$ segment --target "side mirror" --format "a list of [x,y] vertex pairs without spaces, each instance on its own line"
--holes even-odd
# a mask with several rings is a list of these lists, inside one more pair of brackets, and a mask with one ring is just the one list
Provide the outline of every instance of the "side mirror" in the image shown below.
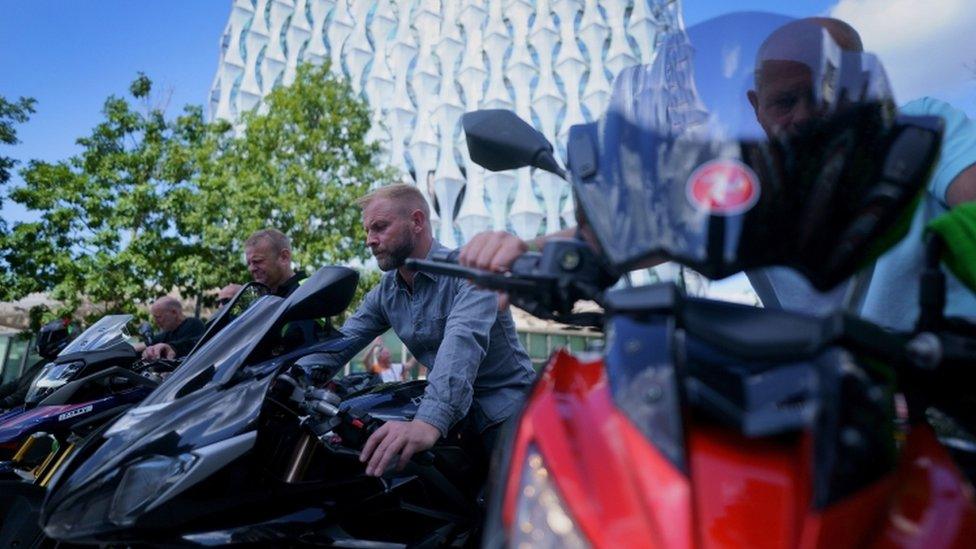
[[469,112],[462,115],[462,123],[470,156],[475,163],[491,171],[499,171],[531,166],[547,171],[565,179],[565,171],[560,167],[553,154],[553,146],[543,135],[511,111],[499,109],[489,109]]
[[237,292],[230,302],[222,309],[218,312],[231,316],[235,318],[248,309],[255,301],[264,296],[272,293],[269,287],[261,283],[255,282],[249,282]]
[[303,281],[302,285],[287,298],[285,305],[285,310],[281,317],[284,322],[313,319],[337,315],[348,307],[353,297],[358,281],[358,273],[351,269],[344,267],[327,266],[320,269],[307,279]]

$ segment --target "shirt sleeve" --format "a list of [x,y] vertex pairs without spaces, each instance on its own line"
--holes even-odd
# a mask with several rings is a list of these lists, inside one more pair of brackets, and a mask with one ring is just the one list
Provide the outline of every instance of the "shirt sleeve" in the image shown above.
[[415,418],[435,426],[444,437],[453,425],[467,414],[472,402],[474,382],[480,365],[486,356],[490,340],[490,332],[497,316],[497,297],[494,292],[479,289],[468,282],[459,280],[456,296],[446,322],[446,328],[433,365],[428,374],[428,386]]
[[919,116],[939,116],[944,120],[945,124],[940,153],[929,184],[929,192],[946,207],[946,194],[951,184],[962,171],[976,163],[976,121],[969,119],[965,113],[942,101],[929,97],[913,100],[900,109],[903,114]]

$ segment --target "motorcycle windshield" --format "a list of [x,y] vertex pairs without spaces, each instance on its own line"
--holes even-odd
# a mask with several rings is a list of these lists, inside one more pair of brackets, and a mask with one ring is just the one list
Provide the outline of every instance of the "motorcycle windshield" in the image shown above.
[[215,382],[228,379],[244,361],[264,338],[277,320],[280,307],[284,300],[275,296],[262,296],[227,326],[188,356],[184,363],[153,392],[140,406],[145,407],[170,402]]
[[102,318],[83,332],[59,353],[59,357],[80,352],[87,352],[107,349],[127,341],[129,336],[126,327],[134,316],[125,314],[123,315],[109,315]]
[[579,209],[611,264],[622,272],[651,257],[676,260],[712,278],[721,278],[750,267],[775,264],[794,265],[820,286],[835,282],[822,273],[851,223],[863,213],[878,178],[888,132],[894,125],[894,105],[885,71],[874,55],[850,50],[849,36],[810,20],[794,20],[773,14],[743,13],[720,17],[665,38],[652,64],[626,68],[615,80],[607,111],[594,123],[574,127],[570,133],[569,162]]

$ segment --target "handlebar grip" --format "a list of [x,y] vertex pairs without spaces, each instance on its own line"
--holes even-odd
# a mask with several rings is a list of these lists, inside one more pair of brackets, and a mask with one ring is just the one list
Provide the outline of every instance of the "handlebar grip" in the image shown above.
[[441,250],[435,251],[430,254],[430,260],[437,262],[457,264],[460,251],[461,250],[455,249],[453,250]]
[[[510,269],[512,273],[528,274],[533,273],[538,266],[542,254],[538,252],[527,252],[516,258]],[[432,252],[430,256],[430,261],[441,263],[458,264],[460,249],[442,250]]]
[[516,258],[510,267],[510,272],[517,274],[532,274],[538,269],[542,254],[539,252],[526,252]]

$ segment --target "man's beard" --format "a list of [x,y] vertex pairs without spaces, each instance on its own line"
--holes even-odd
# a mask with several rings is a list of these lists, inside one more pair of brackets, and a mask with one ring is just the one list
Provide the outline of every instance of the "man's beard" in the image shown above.
[[393,248],[389,250],[381,257],[376,257],[379,268],[384,272],[399,268],[404,265],[406,260],[413,252],[414,245],[409,239],[405,239]]

